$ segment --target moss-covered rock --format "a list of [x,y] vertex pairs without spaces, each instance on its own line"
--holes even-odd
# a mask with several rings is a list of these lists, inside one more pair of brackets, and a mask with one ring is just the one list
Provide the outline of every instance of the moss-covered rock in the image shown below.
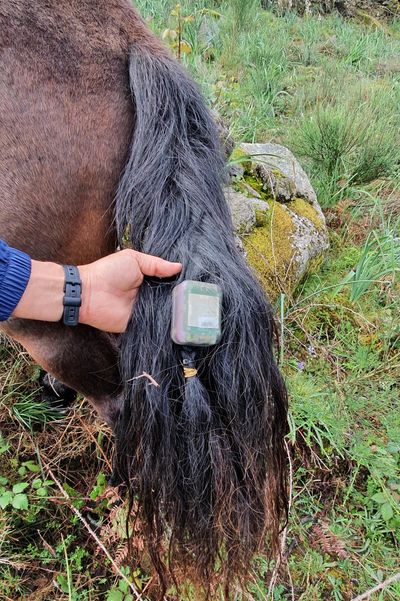
[[278,292],[284,288],[294,276],[291,267],[293,252],[292,242],[294,234],[294,225],[286,207],[275,201],[270,201],[270,210],[264,212],[264,225],[257,227],[249,234],[243,237],[243,242],[249,264],[257,271],[264,287],[271,299],[275,299]]
[[250,157],[250,166],[248,162],[244,162],[245,173],[249,176],[253,176],[261,183],[263,191],[278,201],[287,202],[296,198],[303,198],[312,204],[316,201],[316,194],[306,174],[299,163],[290,150],[283,146],[271,143],[263,144],[249,144],[245,143],[240,146],[239,151]]
[[316,210],[314,206],[310,204],[303,199],[297,198],[290,202],[286,205],[290,210],[300,217],[306,218],[314,224],[317,229],[325,228],[325,222],[323,217],[320,212]]
[[[306,274],[315,270],[322,262],[329,245],[325,219],[309,180],[290,151],[276,145],[244,145],[236,153],[235,158],[244,157],[252,150],[257,151],[250,161],[244,161],[245,168],[241,181],[236,179],[234,186],[236,191],[235,202],[230,204],[236,231],[241,237],[248,262],[257,272],[265,289],[272,300],[276,299],[281,291],[290,296],[298,284]],[[279,164],[272,165],[270,161],[271,156],[260,156],[262,149],[262,148],[274,146],[275,157]],[[254,214],[254,219],[250,216],[249,207]],[[254,190],[254,198],[251,197]]]
[[[306,274],[313,271],[322,263],[325,252],[328,247],[325,225],[321,220],[317,212],[304,201],[297,201],[290,206],[271,199],[269,203],[269,210],[263,213],[264,223],[242,238],[248,262],[259,274],[261,281],[271,300],[275,300],[281,291],[290,296],[298,284]],[[260,210],[257,215],[256,226],[261,219]]]

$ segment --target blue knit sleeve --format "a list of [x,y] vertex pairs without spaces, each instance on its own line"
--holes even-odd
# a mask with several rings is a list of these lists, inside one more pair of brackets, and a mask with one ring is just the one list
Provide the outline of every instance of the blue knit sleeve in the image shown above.
[[4,321],[8,319],[20,300],[25,290],[31,274],[31,260],[28,255],[16,249],[9,247],[4,241],[0,240],[0,321]]

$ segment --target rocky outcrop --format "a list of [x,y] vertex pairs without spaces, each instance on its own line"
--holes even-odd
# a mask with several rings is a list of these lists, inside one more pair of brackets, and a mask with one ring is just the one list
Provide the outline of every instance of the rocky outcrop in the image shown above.
[[233,154],[243,168],[235,173],[235,180],[226,195],[232,214],[235,230],[240,237],[250,265],[256,269],[265,288],[273,301],[281,292],[291,295],[299,282],[322,261],[329,246],[325,219],[317,200],[315,192],[306,174],[292,153],[285,147],[275,144],[243,144]]

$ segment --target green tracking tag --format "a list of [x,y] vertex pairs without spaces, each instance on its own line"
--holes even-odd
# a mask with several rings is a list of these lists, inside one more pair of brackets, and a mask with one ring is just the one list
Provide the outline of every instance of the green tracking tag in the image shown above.
[[171,336],[175,344],[193,346],[209,346],[217,343],[221,335],[221,310],[222,292],[219,285],[189,280],[185,280],[174,288],[172,295],[173,299]]

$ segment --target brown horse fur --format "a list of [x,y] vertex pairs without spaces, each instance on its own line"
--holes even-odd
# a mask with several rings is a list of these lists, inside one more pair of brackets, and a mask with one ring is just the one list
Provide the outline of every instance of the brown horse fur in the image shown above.
[[[200,369],[198,376],[185,385],[180,362],[183,356],[170,340],[168,326],[172,282],[147,281],[141,292],[121,349],[118,338],[86,326],[67,328],[62,325],[10,319],[1,330],[21,343],[38,363],[62,382],[84,394],[113,427],[116,435],[116,465],[129,490],[131,500],[137,495],[139,519],[144,525],[150,553],[160,579],[162,596],[168,585],[161,551],[165,533],[170,531],[169,559],[183,558],[209,592],[215,564],[220,563],[228,591],[232,576],[246,579],[253,555],[268,539],[271,553],[278,549],[279,522],[286,510],[284,434],[286,430],[287,395],[273,357],[272,342],[275,332],[270,305],[235,247],[231,223],[218,175],[221,164],[215,127],[196,87],[148,28],[127,0],[1,0],[0,9],[0,238],[38,259],[73,264],[85,264],[114,251],[126,232],[137,249],[184,262],[183,277],[221,283],[224,295],[224,333],[220,344],[210,353],[193,352]],[[157,389],[133,377],[146,370],[161,383]],[[150,182],[155,176],[154,193]]]
[[[112,204],[131,138],[134,116],[129,90],[128,57],[132,38],[158,53],[165,51],[144,25],[142,20],[127,2],[80,0],[52,3],[23,0],[3,0],[0,5],[0,237],[38,260],[48,260],[62,263],[83,264],[93,261],[116,249],[116,234],[113,226]],[[57,324],[12,320],[3,326],[4,331],[24,345],[37,362],[62,381],[86,395],[108,420],[107,398],[115,399],[120,383],[115,342],[111,336],[83,326],[71,331]]]

